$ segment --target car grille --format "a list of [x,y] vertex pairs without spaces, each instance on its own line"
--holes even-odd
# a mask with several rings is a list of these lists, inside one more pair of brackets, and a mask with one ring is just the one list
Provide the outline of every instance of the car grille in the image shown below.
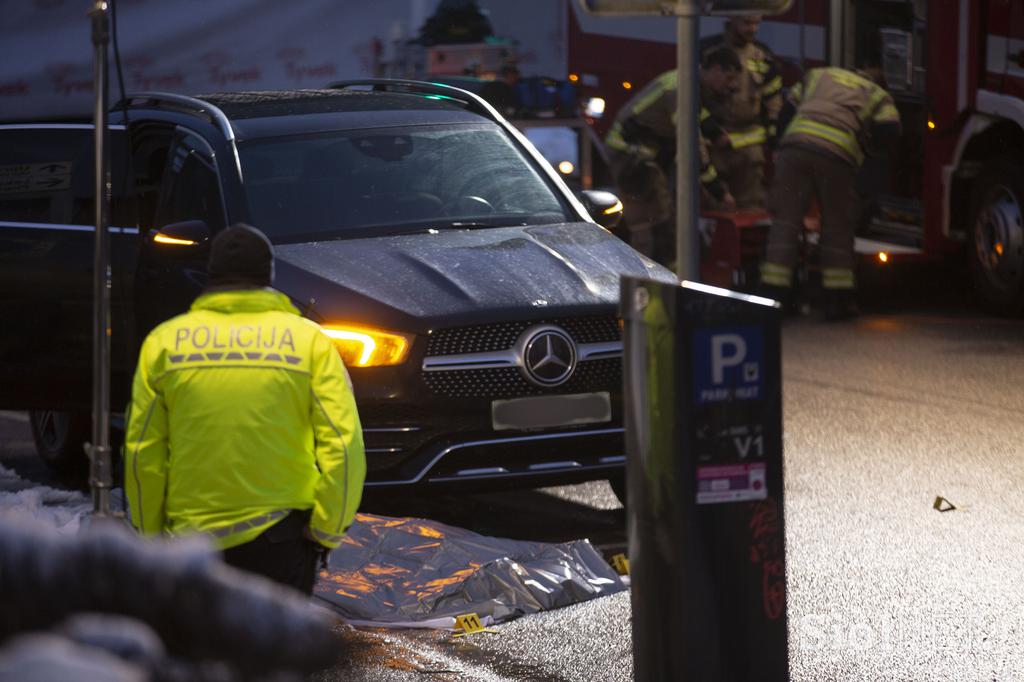
[[622,338],[618,318],[611,316],[589,316],[571,318],[519,321],[462,327],[440,330],[430,336],[426,352],[426,356],[453,355],[498,351],[511,348],[524,330],[532,326],[543,324],[552,324],[563,328],[571,335],[577,344],[617,341]]
[[524,396],[580,393],[602,391],[618,392],[621,388],[621,358],[611,358],[580,363],[570,380],[556,388],[542,388],[527,381],[519,369],[514,367],[472,370],[459,370],[424,373],[424,381],[433,392],[439,395],[452,398],[479,398],[500,399]]
[[[554,388],[544,388],[529,382],[518,367],[500,367],[423,372],[423,381],[434,394],[448,398],[499,399],[557,393],[561,394],[602,391],[618,391],[621,386],[621,359],[617,357],[581,361],[569,381]],[[430,357],[506,351],[512,348],[523,332],[528,328],[544,324],[556,325],[566,330],[577,344],[595,344],[621,341],[622,334],[618,318],[606,315],[519,321],[445,329],[431,335],[425,356]]]

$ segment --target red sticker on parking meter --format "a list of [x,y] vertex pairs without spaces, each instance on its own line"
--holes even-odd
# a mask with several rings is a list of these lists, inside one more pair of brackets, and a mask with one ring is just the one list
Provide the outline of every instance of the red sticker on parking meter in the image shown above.
[[697,504],[712,504],[760,500],[767,499],[766,463],[751,463],[746,464],[703,466],[697,467]]

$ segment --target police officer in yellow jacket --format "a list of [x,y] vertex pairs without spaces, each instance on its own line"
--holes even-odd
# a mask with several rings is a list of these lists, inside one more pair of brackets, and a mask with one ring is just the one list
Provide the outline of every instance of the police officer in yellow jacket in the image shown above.
[[822,215],[820,251],[826,318],[831,319],[849,318],[857,313],[854,298],[854,227],[850,219],[851,201],[856,175],[867,149],[888,147],[900,135],[900,118],[892,98],[878,82],[882,76],[829,67],[811,70],[789,93],[795,111],[780,142],[769,204],[773,219],[761,275],[763,294],[790,303],[793,271],[798,255],[798,240],[812,195],[817,197]]
[[228,563],[311,593],[319,557],[340,543],[359,506],[365,474],[364,448],[360,423],[348,375],[332,343],[315,323],[302,317],[284,295],[272,289],[273,256],[270,241],[256,229],[239,223],[219,233],[210,245],[209,286],[186,313],[166,321],[151,332],[142,346],[133,386],[125,443],[125,486],[133,526],[146,535],[201,533],[210,536]]
[[707,106],[712,116],[721,122],[729,136],[731,144],[715,146],[710,149],[711,161],[730,188],[739,208],[756,208],[764,206],[765,147],[774,137],[778,117],[783,106],[781,74],[774,56],[768,47],[755,39],[761,20],[759,16],[732,17],[726,22],[724,32],[701,40],[700,49],[702,57],[723,47],[733,50],[738,57],[742,70],[735,93],[728,99],[709,102]]

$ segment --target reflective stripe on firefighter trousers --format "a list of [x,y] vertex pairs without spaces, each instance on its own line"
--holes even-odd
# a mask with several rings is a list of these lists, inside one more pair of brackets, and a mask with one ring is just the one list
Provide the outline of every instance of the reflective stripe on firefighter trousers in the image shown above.
[[823,268],[822,273],[822,286],[826,289],[853,289],[855,286],[854,274],[851,269],[843,268]]
[[791,287],[792,268],[767,262],[763,262],[761,268],[761,279],[763,284],[779,287]]

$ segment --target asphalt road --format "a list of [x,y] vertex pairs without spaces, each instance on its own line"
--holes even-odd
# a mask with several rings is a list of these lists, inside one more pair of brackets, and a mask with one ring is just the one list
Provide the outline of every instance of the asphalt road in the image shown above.
[[[813,317],[787,321],[783,335],[787,545],[791,675],[793,680],[1024,680],[1024,587],[1021,579],[1024,551],[1024,321],[996,319],[975,313],[941,277],[907,280],[867,301],[864,317],[852,323],[826,324]],[[632,680],[629,597],[622,594],[497,626],[498,634],[481,634],[457,640],[439,631],[338,630],[345,661],[318,680]],[[625,546],[624,513],[604,482],[583,486],[490,495],[368,501],[365,510],[390,515],[418,515],[504,537],[556,541],[589,537],[607,556]],[[0,413],[0,462],[26,472],[33,470],[24,423]],[[956,507],[943,513],[932,507],[939,496]]]

